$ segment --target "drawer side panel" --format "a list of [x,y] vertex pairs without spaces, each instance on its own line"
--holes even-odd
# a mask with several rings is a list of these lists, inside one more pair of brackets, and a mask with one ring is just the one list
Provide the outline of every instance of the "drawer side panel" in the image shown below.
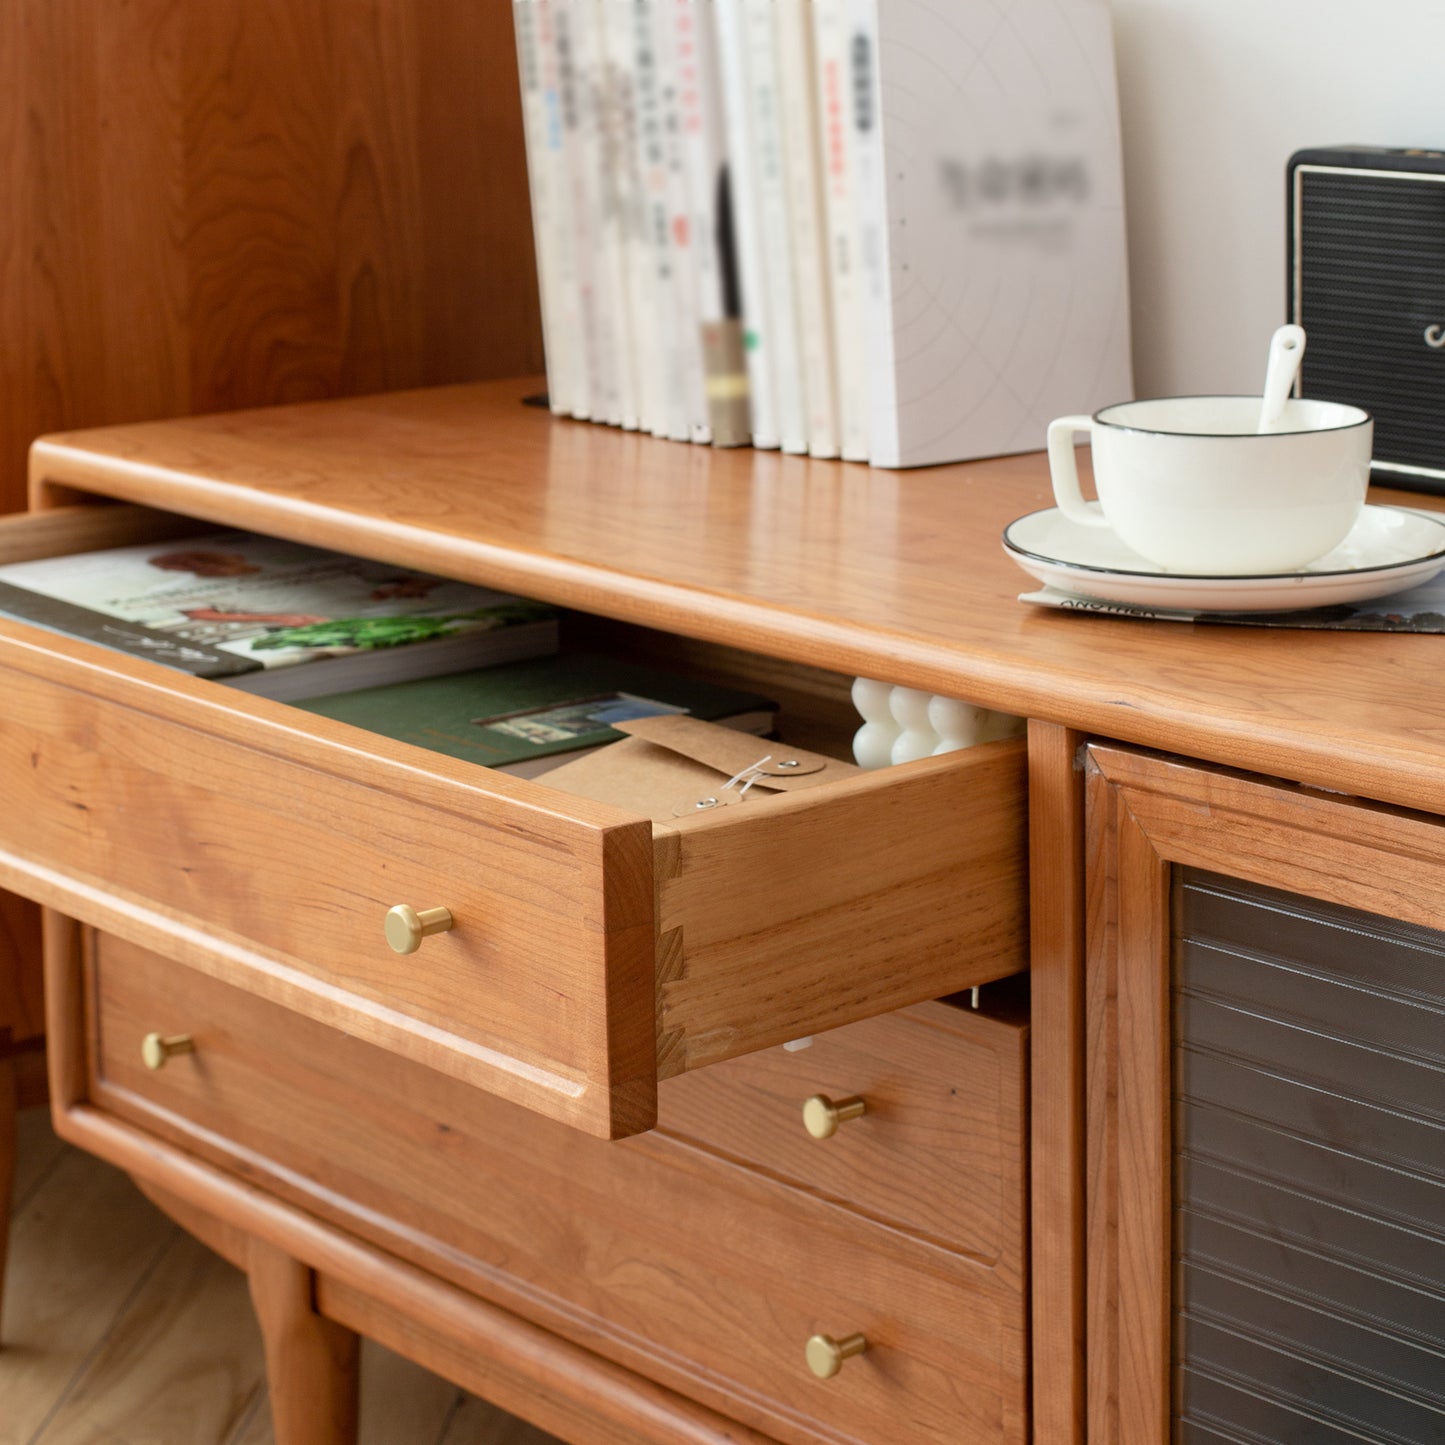
[[1007,976],[1027,968],[1026,749],[1022,743],[997,743],[859,777],[837,786],[728,808],[660,832],[657,862],[659,929],[659,1074],[663,1077]]

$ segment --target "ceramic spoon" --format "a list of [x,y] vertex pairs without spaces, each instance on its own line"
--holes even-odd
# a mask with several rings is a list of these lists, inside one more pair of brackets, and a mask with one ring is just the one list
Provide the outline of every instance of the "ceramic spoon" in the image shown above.
[[1278,430],[1287,399],[1293,388],[1305,348],[1305,332],[1300,326],[1290,324],[1279,327],[1272,336],[1260,416],[1257,433],[1269,433]]

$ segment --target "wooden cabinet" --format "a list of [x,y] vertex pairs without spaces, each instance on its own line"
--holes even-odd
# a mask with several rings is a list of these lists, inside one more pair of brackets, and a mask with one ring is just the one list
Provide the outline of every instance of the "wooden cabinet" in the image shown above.
[[[134,944],[55,921],[48,964],[57,1058],[71,1070],[66,1125],[73,1136],[129,1168],[186,1222],[172,1195],[263,1240],[279,1228],[286,1253],[306,1258],[349,1310],[378,1308],[374,1271],[448,1282],[451,1313],[408,1300],[400,1316],[448,1339],[485,1304],[516,1333],[543,1331],[552,1345],[542,1380],[548,1400],[527,1413],[582,1440],[598,1438],[595,1357],[628,1387],[623,1439],[695,1439],[687,1420],[735,1421],[778,1441],[1010,1442],[1026,1440],[1025,1173],[1026,1031],[1014,1010],[995,1016],[932,1003],[815,1040],[823,1064],[775,1049],[690,1076],[675,1117],[664,1085],[659,1129],[630,1142],[599,1142]],[[878,1218],[874,1193],[822,1188],[806,1167],[781,1176],[788,1123],[804,1146],[822,1153],[837,1141],[875,1177],[886,1163],[910,1172],[886,1189],[896,1219]],[[876,1106],[867,1127],[850,1138],[816,1142],[803,1131],[799,1098],[820,1081],[848,1081]],[[863,1335],[868,1348],[833,1380],[816,1380],[804,1361],[809,1337]],[[520,1367],[492,1337],[480,1355],[501,1380],[458,1375],[515,1408]],[[965,1196],[933,1198],[931,1216],[911,1201],[938,1188],[929,1159],[943,1153],[967,1184]],[[147,1036],[166,1037],[173,1052],[157,1070],[146,1065]],[[369,1271],[330,1256],[343,1240],[368,1251]],[[771,1101],[779,1075],[797,1080],[784,1108]],[[657,1382],[670,1408],[649,1411],[645,1381]],[[329,1248],[314,1254],[316,1229],[326,1228]]]
[[1095,746],[1089,752],[1088,1167],[1088,1439],[1142,1445],[1166,1439],[1382,1439],[1426,1443],[1445,1433],[1439,1350],[1445,1319],[1445,1215],[1441,1018],[1445,993],[1445,826],[1437,819],[1151,755]]
[[[277,1369],[283,1440],[344,1440],[350,1329],[361,1329],[577,1441],[732,1442],[863,1430],[841,1412],[806,1428],[794,1379],[697,1323],[671,1353],[621,1343],[634,1267],[589,1301],[449,1234],[443,1194],[462,1195],[496,1165],[454,1119],[510,1120],[516,1160],[616,1148],[682,1213],[695,1176],[721,1229],[733,1180],[762,1238],[823,1216],[867,1265],[827,1275],[844,1313],[881,1310],[878,1280],[917,1291],[942,1339],[962,1337],[978,1400],[909,1326],[820,1389],[862,1389],[874,1438],[918,1417],[992,1441],[1031,1427],[1041,1445],[1165,1437],[1171,1364],[1169,1005],[1162,983],[1172,869],[1187,865],[1437,929],[1438,823],[1295,785],[1445,816],[1438,638],[1169,627],[1041,614],[1016,602],[1025,582],[997,545],[1003,526],[1053,501],[1037,455],[896,474],[773,454],[673,446],[520,408],[536,377],[478,387],[435,384],[536,371],[542,352],[507,7],[468,0],[301,6],[274,0],[80,7],[14,0],[0,29],[0,144],[9,159],[0,338],[12,370],[0,395],[0,511],[22,505],[24,445],[40,431],[107,424],[35,446],[27,524],[0,534],[0,559],[131,541],[167,512],[421,567],[765,661],[898,682],[1031,718],[1027,764],[1018,747],[919,765],[753,821],[664,828],[450,764],[14,626],[0,628],[0,883],[50,905],[52,1068],[61,1130],[132,1170],[180,1218],[249,1269]],[[1015,1076],[912,1003],[1027,964],[1032,972],[1029,1124],[1019,1122]],[[0,1199],[16,1080],[3,1033],[35,1043],[34,910],[0,896],[0,996]],[[1094,838],[1112,862],[1085,873],[1080,746],[1097,736],[1292,781],[1271,786],[1164,768],[1209,784],[1176,792],[1117,750],[1096,752]],[[247,1026],[152,1078],[112,1031],[194,1027],[147,1017],[193,994],[204,1016]],[[370,1098],[435,1175],[420,1202],[366,1158],[379,1135],[351,1111],[358,1078],[404,1078],[417,1099]],[[401,967],[380,949],[380,915],[395,902],[455,907],[460,926]],[[864,1092],[877,1107],[818,1146],[794,1133],[795,1073],[816,1062],[810,1093]],[[788,1301],[771,1317],[757,1268],[739,1288],[787,1351],[797,1328],[851,1329]],[[728,1290],[676,1222],[665,1256],[699,1301]],[[557,1259],[605,1260],[594,1211],[580,1210]],[[259,1068],[257,1036],[318,1042],[278,1071]],[[123,427],[133,419],[258,405],[268,409]],[[816,1053],[782,1057],[777,1041],[814,1030]],[[1027,1141],[1029,1229],[1015,1201]],[[1027,1367],[1018,1352],[1025,1287],[1030,1305]],[[888,1391],[894,1342],[908,1385]],[[961,1324],[953,1290],[987,1325]],[[314,1089],[330,1132],[307,1122]],[[1024,909],[1024,809],[1032,908]]]
[[[918,1222],[875,1219],[868,1196],[849,1198],[778,1175],[779,1125],[822,1154],[832,1142],[809,1139],[795,1098],[780,1118],[757,1083],[790,1072],[800,1093],[819,1077],[806,1050],[741,1058],[691,1077],[684,1106],[673,1112],[665,1085],[659,1130],[620,1145],[595,1141],[109,935],[87,933],[79,958],[52,961],[84,1001],[86,1104],[532,1322],[782,1441],[1016,1441],[1024,1439],[1024,1030],[1016,1020],[933,1004],[841,1030],[814,1044],[878,1106],[861,1136],[837,1142],[910,1168],[917,1188],[895,1182],[896,1200],[927,1190],[926,1160],[943,1146],[972,1179],[945,1244]],[[869,1348],[829,1382],[813,1378],[803,1356],[809,1336],[863,1334]],[[151,1033],[188,1038],[191,1048],[152,1071],[143,1062],[143,1040]],[[867,1045],[881,1030],[892,1050],[883,1092]],[[933,1151],[908,1146],[922,1129],[940,1132]],[[575,1388],[561,1377],[552,1386],[563,1397]],[[730,1123],[725,1147],[708,1139]]]
[[[14,624],[0,625],[6,696],[0,767],[20,809],[0,818],[0,881],[50,905],[52,1073],[60,1132],[132,1171],[171,1212],[248,1269],[271,1340],[296,1342],[281,1439],[335,1445],[346,1439],[347,1331],[361,1330],[567,1438],[594,1443],[886,1439],[1035,1439],[1049,1445],[1168,1438],[1174,1327],[1168,959],[1171,869],[1185,866],[1427,928],[1440,927],[1441,675],[1430,637],[1151,626],[1026,609],[997,533],[1050,495],[1037,455],[894,475],[795,458],[681,447],[554,419],[519,402],[537,383],[524,380],[57,435],[33,449],[33,516],[0,534],[0,557],[124,541],[173,517],[267,532],[533,595],[597,619],[594,628],[804,699],[836,742],[849,676],[879,678],[1029,716],[1029,739],[869,774],[739,819],[652,824]],[[967,1037],[927,999],[1029,966],[1028,1110],[1018,1087],[1022,1034]],[[454,907],[459,926],[401,963],[382,949],[381,915],[396,902]],[[822,1143],[798,1131],[797,1108],[812,1093],[872,1102]],[[827,1383],[800,1376],[800,1334],[870,1342]],[[137,1062],[136,1034],[193,1035],[198,1048],[150,1076]],[[1122,744],[1213,761],[1169,763]]]
[[[840,780],[836,785],[659,824],[17,623],[0,623],[1,775],[14,806],[0,820],[0,880],[50,907],[47,952],[53,1088],[60,1132],[128,1169],[164,1207],[248,1271],[275,1371],[278,1438],[291,1445],[345,1441],[351,1429],[349,1329],[362,1329],[566,1437],[582,1441],[1023,1442],[1028,1434],[1026,1017],[927,1002],[1026,968],[1025,745],[1004,741]],[[175,513],[76,497],[76,484],[125,495],[129,465],[104,482],[69,459],[44,463],[48,507],[0,527],[0,556],[60,555],[222,520],[202,492],[153,490]],[[455,926],[399,958],[382,934],[388,907],[448,907]],[[866,1111],[823,1142],[802,1127],[804,1099],[860,1095]],[[453,556],[439,533],[413,560],[464,577],[493,553],[470,542]],[[814,1377],[804,1349],[811,1340],[862,1343],[832,1380]],[[699,638],[676,648],[704,667],[712,644]],[[520,548],[496,553],[501,570],[533,560]],[[576,602],[565,582],[531,590]],[[787,662],[759,665],[787,688]],[[666,619],[614,607],[631,624]]]

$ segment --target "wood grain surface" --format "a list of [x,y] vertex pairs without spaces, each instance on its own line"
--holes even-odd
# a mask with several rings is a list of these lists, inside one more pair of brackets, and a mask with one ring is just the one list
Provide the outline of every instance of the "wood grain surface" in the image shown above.
[[[510,7],[460,0],[129,0],[0,0],[0,513],[24,507],[27,448],[37,434],[58,429],[536,371],[543,360]],[[33,906],[0,895],[0,1040],[34,1035],[39,987],[38,921]]]
[[1247,881],[1437,929],[1445,928],[1445,878],[1440,867],[1445,827],[1437,818],[1116,747],[1094,745],[1089,748],[1088,807],[1087,1159],[1088,1305],[1088,1439],[1110,1445],[1151,1445],[1169,1434],[1172,1308],[1170,981],[1170,869],[1176,865],[1208,869]]
[[356,1333],[317,1312],[315,1276],[310,1269],[264,1241],[252,1240],[248,1248],[247,1281],[262,1337],[277,1445],[355,1445],[359,1420],[359,1339]]
[[[1016,973],[1026,967],[1025,749],[1009,740],[845,778],[828,787],[663,825],[378,737],[55,635],[0,623],[0,680],[8,705],[0,756],[18,806],[0,817],[0,875],[48,902],[135,938],[165,931],[208,971],[597,1134],[619,1136],[651,1126],[658,1078]],[[395,902],[451,908],[457,925],[404,963],[384,945],[379,923]],[[81,536],[87,508],[65,508],[0,523],[11,552]],[[90,508],[106,535],[130,526],[131,507]]]
[[[751,451],[714,451],[558,420],[519,401],[537,382],[520,380],[60,436],[37,446],[32,467],[37,502],[58,500],[70,486],[500,585],[588,610],[856,675],[879,677],[1050,722],[1398,803],[1445,812],[1445,681],[1431,636],[1157,624],[1029,609],[1016,596],[1034,585],[1000,549],[1000,531],[1015,517],[1053,504],[1044,458],[1038,454],[900,473]],[[1436,507],[1434,499],[1383,493],[1375,498]]]
[[[981,1216],[944,1231],[993,1241],[973,1256],[940,1249],[815,1190],[794,1188],[768,1169],[690,1138],[686,1122],[622,1143],[601,1142],[485,1097],[153,955],[101,936],[92,998],[97,1026],[91,1099],[111,1113],[487,1300],[770,1435],[793,1443],[852,1438],[954,1444],[962,1431],[995,1441],[1020,1440],[1024,1418],[1023,1166],[1020,1055],[965,1048],[967,1019],[938,1046],[954,1045],[942,1073],[956,1088],[994,1094],[995,1185],[1007,1203],[971,1192],[933,1206]],[[875,1354],[825,1387],[803,1364],[802,1344],[817,1329],[844,1334],[856,1327],[873,1338]],[[163,1030],[196,1019],[197,1051],[152,1074],[139,1064],[138,1041],[161,1009]],[[935,1143],[915,1134],[894,1156],[903,1179],[931,1198],[927,1162]]]
[[1026,968],[1025,758],[1022,745],[1010,740],[852,776],[831,785],[655,826],[659,945],[657,977],[659,1077],[663,1077],[1006,976]]
[[[791,1187],[992,1265],[1004,1274],[1023,1270],[1017,1221],[1026,1204],[1019,1137],[1026,1129],[1028,1029],[1014,1019],[932,1002],[819,1034],[804,1047],[769,1049],[667,1081],[660,1093],[661,1129],[785,1181]],[[826,1140],[815,1139],[804,1128],[802,1105],[812,1095],[864,1098],[866,1113]]]
[[1085,736],[1053,723],[1029,722],[1030,1021],[1031,1027],[1030,1149],[1030,1259],[1034,1427],[1036,1440],[1074,1445],[1086,1438],[1083,1350],[1085,1334],[1086,1260],[1084,1229],[1085,1148],[1084,1123],[1084,801],[1079,759]]
[[[325,722],[312,738],[287,723],[287,709],[199,683],[184,697],[151,665],[99,652],[99,669],[75,669],[55,650],[65,639],[48,638],[42,648],[11,651],[0,641],[8,723],[0,739],[15,806],[0,815],[0,878],[38,898],[143,938],[159,933],[209,970],[246,980],[260,992],[604,1135],[637,1132],[656,1116],[651,825],[590,803],[430,754],[404,763],[357,751],[351,729]],[[395,902],[432,907],[441,892],[457,926],[403,961],[384,942],[381,920]],[[36,662],[54,682],[27,671]]]
[[541,350],[514,45],[508,7],[457,0],[381,0],[365,5],[326,0],[139,0],[120,6],[80,0],[5,0],[0,9],[0,388],[0,511],[22,506],[25,450],[33,435],[60,427],[175,415],[536,370]]

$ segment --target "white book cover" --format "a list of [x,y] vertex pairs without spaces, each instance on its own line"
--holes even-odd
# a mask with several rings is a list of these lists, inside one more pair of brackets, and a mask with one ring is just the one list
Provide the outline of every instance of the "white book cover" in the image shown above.
[[655,0],[655,34],[659,57],[664,142],[668,177],[668,234],[673,254],[671,270],[676,354],[688,439],[703,444],[711,442],[705,377],[700,289],[711,238],[697,224],[687,137],[689,128],[700,120],[700,97],[698,87],[697,16],[693,0]]
[[650,291],[658,353],[657,363],[651,379],[657,390],[649,395],[649,428],[653,435],[676,440],[689,440],[688,411],[674,281],[675,259],[671,230],[672,217],[670,159],[667,129],[672,83],[665,73],[658,44],[657,0],[636,0],[632,5],[638,169],[645,213],[647,245],[651,260]]
[[871,0],[877,35],[881,166],[871,181],[875,205],[881,191],[886,221],[886,332],[872,337],[869,358],[882,368],[872,381],[871,460],[881,466],[910,466],[1036,450],[1052,417],[1086,412],[1132,393],[1122,176],[1111,22],[1107,0]]
[[637,42],[639,4],[632,0],[600,0],[605,51],[612,63],[619,128],[617,162],[624,282],[625,327],[633,369],[637,430],[652,433],[662,417],[664,388],[662,342],[649,201],[643,184]]
[[705,382],[708,430],[713,444],[723,446],[746,445],[750,435],[740,287],[736,254],[713,0],[672,0],[674,23],[673,54],[678,76],[683,150]]
[[773,373],[781,448],[788,453],[808,452],[807,403],[791,249],[789,202],[784,158],[783,127],[779,89],[773,0],[742,0],[755,202],[762,244],[763,282],[766,287]]
[[715,0],[714,17],[727,144],[734,241],[740,280],[753,445],[761,449],[777,448],[779,439],[761,238],[753,172],[742,0]]
[[[874,433],[876,412],[894,392],[893,341],[889,303],[887,233],[887,201],[881,119],[882,102],[878,61],[879,39],[878,0],[843,0],[847,17],[850,79],[849,112],[852,172],[851,177],[858,265],[858,309],[861,321],[870,463],[878,460],[878,439]],[[891,422],[897,419],[891,402],[886,402]]]
[[856,206],[856,168],[850,43],[852,30],[847,0],[812,0],[815,48],[815,98],[824,196],[829,290],[832,304],[834,372],[836,380],[840,455],[846,460],[868,460],[868,400],[861,265],[861,239]]
[[549,405],[557,414],[572,415],[583,407],[585,357],[581,344],[581,300],[575,260],[575,234],[571,214],[571,182],[565,154],[555,23],[556,0],[516,0],[513,7],[523,104],[524,130],[543,326]]
[[566,212],[569,222],[569,329],[580,359],[568,383],[572,417],[589,421],[600,407],[595,391],[600,365],[593,287],[595,245],[594,222],[587,197],[588,179],[582,154],[581,121],[573,7],[569,0],[550,0],[546,7],[550,24],[547,31],[551,42],[544,53],[544,73],[553,89],[560,132]]
[[638,330],[631,294],[631,253],[641,236],[635,175],[635,148],[630,36],[626,28],[626,9],[611,0],[589,0],[593,7],[594,61],[598,75],[596,98],[598,129],[599,194],[602,217],[603,256],[612,313],[613,345],[616,368],[615,384],[620,424],[625,431],[640,428],[640,384],[638,374]]
[[840,453],[833,333],[833,311],[828,279],[827,230],[824,208],[810,0],[773,0],[786,190],[789,204],[789,232],[807,415],[808,452],[818,458],[835,458]]
[[568,25],[564,37],[570,41],[573,92],[569,106],[564,95],[564,118],[574,117],[574,128],[568,138],[569,154],[574,158],[573,181],[579,225],[579,267],[583,285],[584,318],[592,420],[616,426],[622,422],[620,376],[622,362],[617,305],[613,282],[613,249],[620,246],[620,215],[608,207],[604,181],[603,136],[605,99],[602,93],[605,61],[597,13],[592,0],[570,0],[565,9]]

